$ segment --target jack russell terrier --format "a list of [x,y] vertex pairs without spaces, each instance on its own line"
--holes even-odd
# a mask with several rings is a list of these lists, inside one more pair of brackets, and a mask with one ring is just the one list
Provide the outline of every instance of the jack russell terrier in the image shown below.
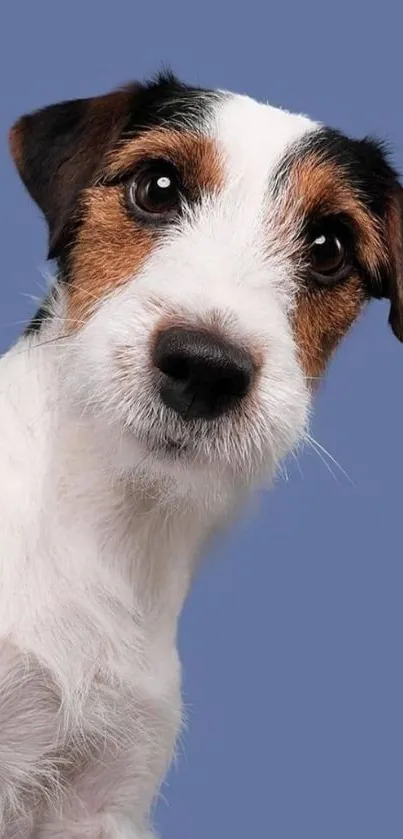
[[24,185],[43,213],[49,229],[49,258],[57,261],[57,278],[31,325],[0,361],[0,834],[3,839],[144,839],[151,836],[151,807],[170,762],[181,723],[180,668],[176,647],[178,619],[205,539],[226,521],[250,491],[273,477],[282,459],[305,440],[314,389],[337,345],[371,298],[389,298],[392,331],[403,340],[402,189],[381,145],[371,139],[354,140],[309,119],[232,93],[191,88],[167,73],[145,84],[136,83],[102,96],[56,104],[21,118],[10,131],[11,152]]

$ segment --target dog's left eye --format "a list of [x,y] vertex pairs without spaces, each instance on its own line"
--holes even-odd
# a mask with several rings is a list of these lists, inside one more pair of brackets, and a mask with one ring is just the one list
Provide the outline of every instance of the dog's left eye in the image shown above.
[[175,215],[180,210],[181,202],[181,190],[178,176],[174,168],[165,161],[147,164],[139,171],[129,186],[129,197],[133,206],[143,214],[163,217]]
[[352,251],[350,238],[346,229],[340,224],[325,222],[316,226],[309,237],[309,259],[311,274],[316,281],[322,283],[333,283],[346,277],[351,267],[352,261]]

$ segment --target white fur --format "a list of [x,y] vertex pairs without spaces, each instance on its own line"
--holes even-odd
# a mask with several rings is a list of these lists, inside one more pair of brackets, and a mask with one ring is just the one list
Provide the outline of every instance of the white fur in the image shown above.
[[[90,320],[64,339],[66,302],[61,291],[55,296],[52,318],[37,336],[21,339],[0,362],[0,499],[1,523],[0,606],[0,817],[1,837],[139,839],[147,837],[149,809],[170,762],[180,725],[180,670],[176,650],[177,621],[195,569],[195,560],[208,534],[228,517],[247,491],[274,475],[279,462],[304,436],[310,399],[290,328],[293,295],[292,240],[278,244],[275,212],[265,210],[270,175],[287,146],[315,127],[312,122],[240,97],[228,97],[217,105],[215,117],[205,129],[220,145],[226,181],[224,189],[193,212],[160,245],[141,272],[99,304]],[[224,335],[262,352],[263,364],[257,390],[246,414],[236,421],[231,415],[200,426],[197,436],[162,406],[155,391],[150,360],[150,335],[167,314],[191,323],[206,324],[214,317]],[[187,445],[185,455],[170,461],[159,447],[166,436]]]

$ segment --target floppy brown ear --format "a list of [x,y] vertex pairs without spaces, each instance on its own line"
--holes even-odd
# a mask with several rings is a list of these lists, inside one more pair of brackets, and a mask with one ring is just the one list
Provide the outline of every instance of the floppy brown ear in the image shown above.
[[12,155],[24,185],[45,216],[49,229],[49,246],[48,259],[56,258],[67,241],[79,194],[95,177],[105,152],[118,137],[125,119],[127,94],[123,89],[100,97],[67,101],[49,106],[20,118],[13,126],[10,132],[10,147]]
[[403,188],[398,184],[391,201],[387,221],[387,232],[389,248],[389,268],[385,282],[385,295],[390,301],[389,323],[396,337],[403,342]]

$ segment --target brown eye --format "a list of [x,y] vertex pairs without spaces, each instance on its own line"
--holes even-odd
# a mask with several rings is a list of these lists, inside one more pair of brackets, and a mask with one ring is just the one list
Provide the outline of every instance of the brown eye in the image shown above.
[[319,227],[310,238],[309,253],[311,271],[315,278],[321,281],[335,281],[343,278],[347,275],[351,262],[348,245],[346,238],[342,231],[331,230],[325,226],[321,229]]
[[129,194],[132,204],[143,213],[156,216],[173,215],[180,210],[181,200],[181,193],[178,178],[174,168],[163,162],[158,164],[151,164],[140,171],[130,185]]

